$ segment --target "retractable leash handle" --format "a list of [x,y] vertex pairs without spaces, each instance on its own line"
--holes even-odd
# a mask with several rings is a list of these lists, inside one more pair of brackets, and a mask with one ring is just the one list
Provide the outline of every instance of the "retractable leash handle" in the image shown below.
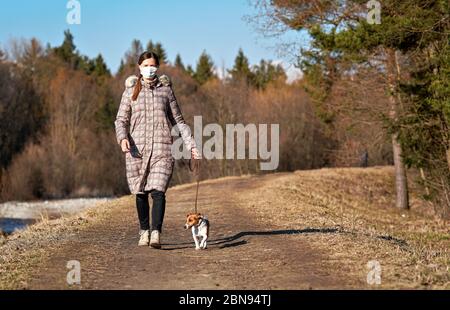
[[[200,178],[200,159],[192,159],[192,157],[189,161],[189,168],[191,172],[193,172],[196,177],[196,184],[197,182],[196,188],[195,207],[195,213],[197,213],[197,209],[198,193]],[[193,161],[193,165],[192,163]]]

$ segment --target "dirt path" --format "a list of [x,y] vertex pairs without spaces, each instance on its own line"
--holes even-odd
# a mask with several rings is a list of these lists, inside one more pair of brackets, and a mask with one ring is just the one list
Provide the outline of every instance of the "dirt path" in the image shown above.
[[162,238],[162,250],[156,250],[146,247],[137,247],[137,239],[138,225],[133,196],[129,197],[124,205],[113,212],[111,217],[97,225],[85,229],[64,243],[44,262],[37,266],[32,272],[32,279],[28,284],[29,289],[65,289],[69,287],[66,282],[67,269],[66,265],[69,260],[78,260],[81,265],[81,284],[73,288],[90,289],[296,289],[345,287],[356,280],[343,277],[337,271],[332,274],[324,270],[331,270],[323,266],[325,253],[310,247],[305,236],[313,234],[326,234],[333,231],[326,230],[308,230],[303,226],[280,230],[275,217],[272,222],[259,218],[241,203],[245,196],[265,186],[267,182],[277,182],[277,178],[285,174],[267,176],[235,178],[226,178],[201,184],[199,195],[199,211],[208,215],[211,222],[211,234],[207,251],[195,251],[190,231],[184,231],[183,226],[186,213],[192,210],[195,190],[193,185],[170,188],[167,194],[167,206]]

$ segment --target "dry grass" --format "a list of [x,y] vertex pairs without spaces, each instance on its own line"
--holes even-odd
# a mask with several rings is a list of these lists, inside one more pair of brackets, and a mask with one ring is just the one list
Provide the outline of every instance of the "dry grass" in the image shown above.
[[66,241],[76,237],[76,234],[86,228],[96,224],[105,219],[124,204],[126,200],[131,199],[131,196],[125,196],[121,198],[96,204],[86,209],[78,215],[51,220],[43,216],[42,221],[22,231],[17,232],[13,234],[6,239],[0,237],[0,289],[27,289],[27,278],[31,277],[31,272],[48,258],[52,251],[60,246]]
[[430,206],[418,197],[417,189],[411,186],[411,211],[395,210],[394,179],[392,167],[375,167],[366,169],[345,168],[298,171],[292,174],[284,174],[267,180],[266,185],[260,189],[241,196],[242,202],[262,221],[269,221],[284,229],[326,228],[335,229],[335,233],[317,234],[312,233],[305,236],[312,246],[326,254],[327,262],[323,265],[336,270],[344,271],[349,277],[355,279],[355,287],[375,288],[366,284],[368,260],[376,260],[380,262],[382,270],[382,279],[381,288],[450,288],[450,236],[448,223],[430,214]]

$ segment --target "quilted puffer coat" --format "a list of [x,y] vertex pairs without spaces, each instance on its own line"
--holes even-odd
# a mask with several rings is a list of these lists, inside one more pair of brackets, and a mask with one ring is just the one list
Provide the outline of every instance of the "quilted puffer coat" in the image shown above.
[[[175,161],[171,151],[173,140],[171,133],[172,126],[177,125],[186,147],[190,150],[196,145],[190,130],[184,119],[170,82],[166,75],[157,76],[157,81],[152,86],[135,76],[129,77],[125,83],[125,89],[122,96],[115,122],[116,139],[119,146],[124,138],[130,141],[130,152],[125,153],[126,175],[130,193],[135,194],[154,189],[165,192],[172,176]],[[142,88],[136,101],[131,101],[135,83],[142,83]]]

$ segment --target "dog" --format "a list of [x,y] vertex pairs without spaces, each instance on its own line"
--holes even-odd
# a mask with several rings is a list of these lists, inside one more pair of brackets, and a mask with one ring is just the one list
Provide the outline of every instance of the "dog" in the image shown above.
[[209,234],[210,223],[206,216],[205,216],[200,213],[188,213],[187,216],[186,222],[184,226],[185,230],[191,228],[196,250],[206,249],[207,245],[207,241]]

